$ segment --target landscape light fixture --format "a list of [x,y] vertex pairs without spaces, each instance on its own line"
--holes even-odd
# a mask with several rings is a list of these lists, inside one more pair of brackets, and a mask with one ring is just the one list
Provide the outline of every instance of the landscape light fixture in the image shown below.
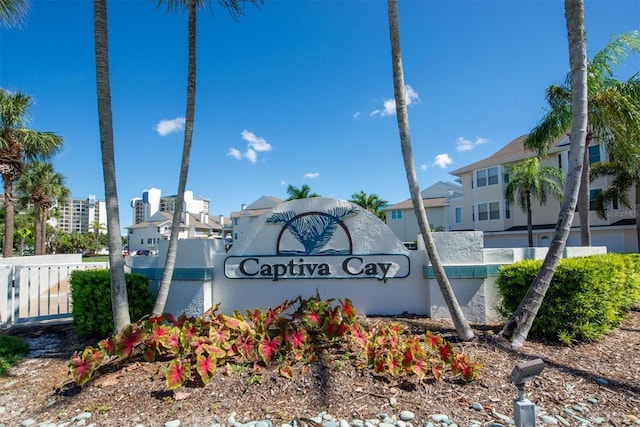
[[512,383],[517,387],[518,393],[518,397],[513,401],[514,411],[514,419],[516,427],[535,427],[535,405],[527,397],[525,390],[525,384],[535,378],[544,369],[544,363],[542,359],[538,358],[536,359],[520,363],[514,368],[509,377]]

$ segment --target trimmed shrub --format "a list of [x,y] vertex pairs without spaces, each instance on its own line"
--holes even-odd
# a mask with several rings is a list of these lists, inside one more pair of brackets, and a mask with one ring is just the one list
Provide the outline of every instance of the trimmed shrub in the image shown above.
[[[72,316],[79,335],[84,337],[105,338],[114,333],[114,322],[111,301],[110,277],[109,270],[78,270],[71,273],[70,281],[72,302],[73,300]],[[138,274],[125,274],[130,316],[132,321],[136,321],[151,313],[153,305],[153,297],[148,285],[148,278]]]
[[[640,254],[607,254],[576,258],[567,258],[560,261],[542,305],[530,331],[530,336],[560,341],[567,344],[577,341],[592,341],[602,337],[621,322],[628,311],[640,301]],[[508,317],[515,311],[533,282],[542,264],[542,260],[529,260],[502,267],[497,282],[503,300],[498,309],[503,316]]]

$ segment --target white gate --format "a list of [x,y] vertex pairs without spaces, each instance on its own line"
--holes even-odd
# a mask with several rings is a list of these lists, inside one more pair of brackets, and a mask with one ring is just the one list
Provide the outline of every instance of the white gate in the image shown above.
[[76,270],[103,269],[108,268],[108,262],[100,262],[96,263],[54,264],[42,265],[0,265],[0,327],[7,327],[17,323],[38,322],[57,319],[71,320],[71,312],[72,306],[69,279],[72,272]]

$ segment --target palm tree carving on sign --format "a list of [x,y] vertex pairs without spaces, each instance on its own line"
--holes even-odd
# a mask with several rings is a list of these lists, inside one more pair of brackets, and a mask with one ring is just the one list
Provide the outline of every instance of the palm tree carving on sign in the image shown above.
[[[349,233],[342,221],[347,218],[358,214],[359,209],[355,207],[335,207],[323,212],[308,212],[299,215],[292,211],[277,212],[268,217],[265,223],[278,224],[284,224],[278,240],[278,253],[313,255],[324,254],[342,254],[351,252],[351,241]],[[343,228],[349,240],[349,249],[324,249],[328,242],[333,238],[338,226]],[[288,230],[295,239],[303,246],[304,250],[292,250],[280,251],[280,241],[285,230]]]

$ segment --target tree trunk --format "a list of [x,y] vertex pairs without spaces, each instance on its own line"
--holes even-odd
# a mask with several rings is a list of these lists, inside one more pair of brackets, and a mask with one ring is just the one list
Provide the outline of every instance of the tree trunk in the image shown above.
[[117,194],[111,100],[108,49],[107,18],[106,0],[94,0],[94,32],[98,110],[103,175],[105,188],[110,271],[111,298],[115,332],[118,332],[131,323],[130,317],[122,251],[122,244],[119,217],[119,208]]
[[46,244],[47,232],[48,210],[49,208],[46,206],[42,208],[42,220],[41,241],[41,251],[43,255],[46,254],[46,250],[47,246]]
[[531,202],[531,198],[530,191],[527,191],[526,194],[527,217],[527,225],[528,239],[528,243],[529,247],[533,247],[534,245],[533,238],[532,217]]
[[196,0],[189,0],[188,7],[188,61],[185,127],[184,139],[177,195],[168,250],[161,282],[152,313],[154,315],[160,315],[164,311],[172,279],[177,255],[179,232],[186,188],[190,158],[195,112],[196,78],[196,20],[197,4]]
[[15,201],[13,195],[13,183],[10,174],[3,174],[3,181],[5,193],[4,195],[5,203],[5,233],[3,245],[3,257],[8,258],[13,256],[13,247],[14,231]]
[[34,255],[44,255],[41,251],[41,247],[42,243],[41,241],[42,237],[42,208],[40,202],[34,202],[34,240],[35,248]]
[[403,159],[412,200],[421,233],[424,239],[429,258],[435,273],[436,279],[445,300],[458,335],[461,340],[466,341],[473,339],[474,335],[457,301],[438,255],[431,233],[422,198],[420,194],[415,168],[410,136],[408,115],[407,111],[398,19],[397,0],[388,0],[388,13],[392,58],[394,88],[398,126]]
[[533,321],[539,310],[548,289],[565,246],[568,237],[576,206],[583,166],[583,159],[587,130],[587,54],[584,21],[584,0],[565,0],[565,16],[567,28],[571,74],[572,118],[572,123],[570,141],[570,154],[567,180],[554,236],[540,271],[521,303],[499,334],[509,339],[513,347],[520,347],[526,340]]
[[588,148],[590,142],[588,136],[585,139],[585,144],[583,156],[583,165],[578,198],[578,208],[580,223],[581,246],[591,246],[590,223],[590,188],[589,173],[590,169],[589,162],[589,153]]
[[640,253],[640,179],[637,177],[635,180],[635,216],[636,216],[635,220],[636,226],[637,248],[637,252]]

